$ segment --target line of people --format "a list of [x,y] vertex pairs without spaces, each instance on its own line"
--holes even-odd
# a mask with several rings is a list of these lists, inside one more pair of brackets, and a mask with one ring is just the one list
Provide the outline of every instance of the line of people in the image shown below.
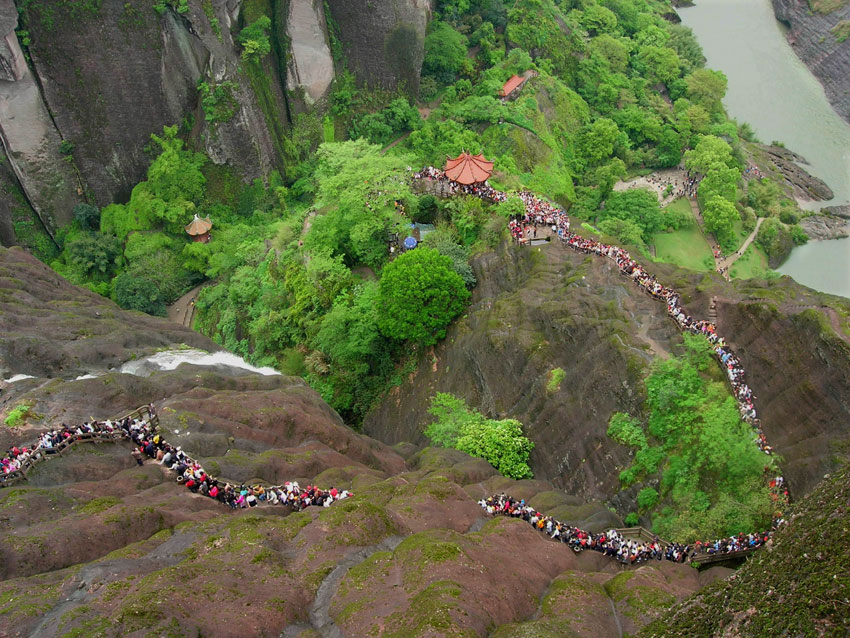
[[480,500],[479,505],[489,514],[495,516],[499,515],[522,519],[552,539],[566,544],[577,553],[587,549],[599,552],[611,557],[624,564],[635,564],[651,560],[666,560],[681,563],[700,555],[726,554],[747,549],[755,549],[771,541],[774,531],[736,535],[710,542],[698,541],[694,544],[667,543],[656,537],[651,540],[627,538],[614,529],[595,534],[561,522],[536,510],[524,501],[515,499],[503,493]]
[[155,424],[155,407],[151,405],[146,408],[148,417],[126,417],[119,420],[91,421],[75,426],[64,424],[41,435],[37,443],[30,447],[12,446],[3,459],[4,477],[13,471],[5,469],[14,465],[17,470],[30,458],[40,459],[56,453],[64,441],[91,438],[93,434],[98,439],[130,439],[134,445],[131,454],[139,465],[143,465],[145,456],[166,467],[176,474],[176,481],[192,492],[214,499],[234,509],[255,507],[262,504],[288,506],[291,510],[299,511],[310,506],[329,506],[334,502],[354,495],[351,491],[332,488],[324,490],[310,484],[303,489],[296,481],[288,481],[281,485],[267,487],[259,484],[251,486],[237,485],[222,481],[208,474],[200,463],[184,452],[181,447],[175,447],[167,443],[157,431]]
[[[509,228],[515,240],[521,243],[529,240],[529,230],[536,236],[536,225],[542,220],[565,245],[576,251],[606,257],[613,260],[622,274],[628,277],[653,298],[666,304],[668,315],[674,320],[681,331],[687,331],[705,336],[713,346],[716,359],[725,372],[737,401],[741,418],[753,428],[759,449],[768,455],[772,455],[772,447],[768,444],[754,405],[756,397],[745,380],[745,372],[740,361],[722,337],[717,334],[716,326],[709,321],[693,319],[681,304],[681,296],[671,288],[663,285],[637,262],[621,247],[610,245],[570,232],[569,217],[565,211],[528,191],[523,191],[518,194],[526,206],[524,216],[509,221]],[[784,521],[783,513],[790,499],[789,491],[782,476],[771,482],[770,491],[775,504],[774,527]],[[423,172],[427,179],[448,179],[443,172],[428,166]],[[685,187],[690,190],[698,188],[699,180],[689,175]],[[508,195],[501,193],[498,201],[503,201]]]

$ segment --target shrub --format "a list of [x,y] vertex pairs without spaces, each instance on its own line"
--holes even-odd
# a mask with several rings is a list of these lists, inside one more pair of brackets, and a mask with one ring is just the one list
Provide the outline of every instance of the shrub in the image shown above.
[[551,394],[557,392],[560,388],[562,382],[566,375],[565,371],[559,367],[553,369],[549,372],[546,387],[547,392]]
[[467,47],[467,42],[465,37],[445,22],[435,21],[430,26],[425,41],[425,54],[422,71],[423,75],[430,76],[446,84],[453,82],[466,63]]
[[429,412],[436,418],[435,422],[426,426],[425,433],[435,445],[454,448],[471,455],[485,459],[506,477],[516,479],[531,478],[533,474],[528,464],[528,457],[534,445],[522,432],[522,424],[514,419],[495,420],[487,419],[477,411],[469,408],[463,400],[448,393],[438,393],[432,400]]
[[226,82],[211,85],[206,82],[200,82],[198,86],[205,118],[208,123],[220,123],[230,121],[239,109],[239,104],[232,92],[238,87],[234,82]]
[[123,273],[114,279],[112,297],[115,302],[124,309],[135,310],[158,316],[165,316],[166,309],[157,286],[153,281],[145,277],[137,276],[130,273]]
[[98,230],[100,225],[100,210],[96,207],[86,203],[80,203],[74,206],[73,213],[74,217],[82,230]]
[[637,498],[637,502],[639,507],[644,510],[649,509],[656,505],[659,499],[659,494],[654,488],[646,487],[639,491]]
[[624,522],[626,526],[630,527],[634,527],[639,525],[639,517],[637,513],[631,512],[625,517]]
[[17,427],[25,423],[27,418],[35,417],[32,411],[33,404],[30,402],[21,402],[11,410],[4,421],[6,426],[11,427]]
[[262,59],[270,53],[271,47],[268,31],[271,26],[271,19],[267,16],[263,15],[253,22],[243,28],[239,34],[238,39],[243,48],[242,55],[242,59],[246,61],[256,61]]
[[379,324],[382,333],[393,339],[408,340],[431,346],[445,336],[447,326],[465,307],[470,295],[461,277],[454,271],[451,259],[428,247],[420,247],[404,254],[386,266],[380,281]]

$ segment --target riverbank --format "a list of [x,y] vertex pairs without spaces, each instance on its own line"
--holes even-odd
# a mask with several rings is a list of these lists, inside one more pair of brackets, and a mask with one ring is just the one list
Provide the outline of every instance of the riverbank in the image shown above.
[[[704,52],[708,67],[720,70],[728,77],[728,88],[724,103],[729,114],[741,122],[748,122],[758,138],[765,142],[780,141],[786,149],[777,152],[777,144],[766,144],[764,150],[755,152],[757,165],[779,162],[787,169],[782,171],[786,188],[790,187],[801,208],[808,211],[845,212],[844,206],[850,203],[850,126],[833,110],[820,83],[798,57],[786,39],[775,16],[770,0],[702,0],[694,6],[680,9],[681,22],[693,30]],[[787,261],[777,268],[778,273],[789,275],[799,282],[822,292],[850,297],[850,238],[812,242],[793,249]],[[800,167],[798,157],[805,157],[810,163],[804,168],[834,191],[831,199],[819,202],[805,181],[794,187],[794,175]],[[829,231],[812,233],[819,237],[841,234],[838,222],[830,222]],[[797,156],[786,154],[791,148]]]

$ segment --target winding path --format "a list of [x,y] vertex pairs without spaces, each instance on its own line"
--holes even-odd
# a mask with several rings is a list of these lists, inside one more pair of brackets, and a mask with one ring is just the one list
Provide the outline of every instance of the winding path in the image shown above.
[[746,251],[755,239],[762,224],[765,218],[759,217],[756,224],[755,228],[746,239],[739,249],[731,255],[720,259],[717,262],[717,269],[726,268],[723,273],[724,278],[728,281],[730,279],[728,271],[731,267]]

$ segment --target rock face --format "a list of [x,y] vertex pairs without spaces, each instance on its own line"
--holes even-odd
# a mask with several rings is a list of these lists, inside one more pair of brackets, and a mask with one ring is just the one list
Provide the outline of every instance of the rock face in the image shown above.
[[[828,98],[837,112],[846,120],[850,121],[850,75],[847,71],[850,66],[850,38],[846,38],[840,43],[836,29],[843,21],[844,29],[850,28],[850,3],[840,3],[838,8],[827,13],[811,10],[810,3],[805,0],[772,0],[775,15],[788,29],[786,36],[797,54],[823,84]],[[832,5],[837,3],[821,3]]]
[[[640,293],[607,260],[579,255],[558,246],[482,256],[475,264],[478,284],[468,315],[457,322],[444,342],[432,352],[423,353],[417,372],[379,404],[364,422],[364,430],[384,442],[424,441],[421,429],[430,420],[426,410],[435,392],[453,392],[490,417],[519,419],[536,445],[530,460],[534,474],[586,499],[607,498],[618,490],[617,473],[627,461],[625,450],[606,436],[608,420],[614,411],[640,413],[647,359],[670,350],[679,338],[662,305]],[[717,295],[717,328],[741,358],[754,392],[768,440],[784,458],[783,472],[796,496],[807,493],[850,449],[850,324],[850,302],[815,293],[786,279],[728,284],[713,276],[688,273],[658,263],[647,266],[664,283],[682,292],[684,304],[692,316],[708,318],[710,297]],[[551,369],[562,368],[563,380],[553,392],[547,388]]]
[[143,150],[150,140],[150,133],[161,132],[162,125],[179,123],[196,102],[197,84],[209,57],[198,39],[190,33],[186,24],[169,9],[160,16],[149,6],[117,0],[106,1],[77,8],[69,4],[58,4],[53,8],[29,3],[22,13],[31,39],[29,53],[42,90],[34,89],[33,102],[43,101],[63,138],[73,144],[73,158],[94,201],[103,206],[115,199],[126,200],[132,187],[142,179],[150,158]]
[[[81,361],[99,359],[104,369],[158,346],[192,343],[191,332],[164,320],[122,311],[65,282],[18,248],[0,251],[0,339],[4,366],[13,352],[16,367],[50,377],[11,384],[0,393],[0,420],[18,400],[31,402],[32,410],[23,427],[0,427],[0,449],[31,442],[53,423],[119,416],[144,403],[156,403],[163,437],[195,455],[212,474],[237,483],[297,481],[308,484],[354,490],[353,498],[296,513],[272,505],[235,511],[180,487],[163,467],[151,461],[137,467],[125,443],[80,444],[29,470],[26,482],[0,491],[0,634],[11,636],[179,635],[251,638],[265,636],[363,636],[365,626],[373,636],[494,635],[503,625],[512,637],[526,623],[534,636],[541,622],[555,623],[564,635],[600,636],[621,625],[631,631],[701,586],[705,580],[688,566],[670,564],[632,569],[619,567],[596,552],[576,554],[519,520],[486,517],[475,500],[505,490],[570,523],[593,529],[621,524],[604,505],[571,497],[540,480],[512,481],[498,475],[489,464],[456,451],[401,445],[395,449],[354,431],[301,379],[187,365],[142,377],[114,372],[76,381],[63,374]],[[582,613],[564,614],[563,603],[579,600]],[[193,345],[202,347],[209,342],[197,335]]]
[[850,595],[850,554],[846,550],[848,507],[850,500],[850,466],[845,466],[822,481],[814,492],[793,509],[789,523],[777,532],[770,551],[760,552],[727,581],[714,583],[641,631],[639,635],[646,637],[681,636],[777,636],[802,635],[846,636],[850,630],[850,618],[839,601],[846,601]]
[[[638,291],[634,285],[622,278],[612,262],[578,254],[556,245],[486,254],[473,262],[478,283],[469,312],[451,328],[445,341],[422,357],[417,373],[393,392],[364,421],[364,432],[390,443],[402,441],[425,442],[421,428],[431,420],[426,411],[435,392],[452,392],[493,418],[518,418],[536,445],[530,460],[535,476],[550,480],[568,492],[587,498],[606,498],[617,491],[619,467],[628,463],[628,450],[611,442],[606,433],[611,413],[621,411],[637,414],[642,403],[642,380],[654,354],[665,356],[680,339],[663,306]],[[553,370],[562,370],[562,380],[550,387]]]
[[334,77],[334,66],[328,41],[328,35],[323,3],[319,0],[290,0],[289,11],[287,22],[287,34],[289,38],[291,56],[287,71],[287,86],[292,90],[302,90],[304,100],[311,105],[325,96]]
[[19,180],[32,204],[47,228],[51,229],[71,221],[73,205],[80,201],[81,185],[71,166],[60,153],[60,145],[65,137],[57,127],[52,114],[42,99],[39,85],[40,79],[34,76],[28,67],[15,32],[18,20],[17,10],[12,0],[1,0],[0,5],[0,32],[3,38],[0,48],[0,127],[4,147]]
[[211,351],[219,349],[210,339],[181,326],[140,313],[121,310],[110,300],[71,285],[56,273],[23,250],[0,248],[0,372],[14,374],[26,374],[39,377],[56,377],[71,378],[88,373],[108,370],[140,354],[170,345],[183,343]]
[[772,172],[776,172],[781,175],[792,196],[801,200],[827,201],[833,198],[834,193],[824,181],[810,174],[798,164],[808,164],[807,160],[801,156],[783,147],[771,145],[758,145],[765,153],[765,158],[769,165],[765,168]]
[[418,90],[420,69],[424,55],[424,42],[425,32],[431,9],[431,0],[382,0],[378,3],[371,0],[327,0],[331,15],[340,40],[348,66],[361,82],[370,86],[391,89],[401,86],[414,96]]
[[824,215],[812,215],[801,220],[800,225],[811,240],[825,240],[848,237],[848,223],[846,219]]

